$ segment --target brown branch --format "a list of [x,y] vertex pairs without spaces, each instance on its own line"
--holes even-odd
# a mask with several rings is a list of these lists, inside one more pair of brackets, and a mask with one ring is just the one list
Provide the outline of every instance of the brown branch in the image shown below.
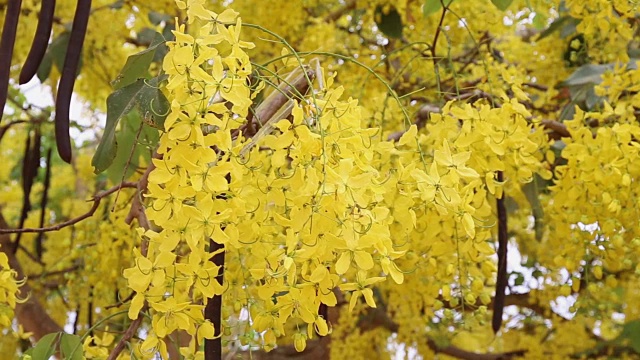
[[[146,216],[142,202],[142,195],[147,190],[148,178],[151,172],[155,169],[155,165],[153,161],[151,161],[145,172],[137,183],[137,194],[134,198],[129,212],[124,221],[129,225],[132,223],[133,219],[137,219],[140,226],[146,230],[151,229],[151,225]],[[142,255],[146,255],[146,242],[143,242],[141,251]],[[161,159],[162,155],[155,152],[151,159]]]
[[525,86],[538,90],[543,91],[547,91],[548,89],[548,87],[547,86],[535,83],[526,82],[521,85]]
[[292,71],[276,89],[266,97],[264,101],[258,105],[255,115],[252,120],[253,123],[257,122],[261,127],[270,121],[279,109],[289,100],[299,94],[305,94],[311,85],[309,81],[313,81],[316,75],[314,70],[305,65],[302,69],[298,68]]
[[526,354],[527,350],[518,350],[501,353],[478,353],[465,350],[452,345],[440,348],[433,340],[430,339],[426,341],[428,345],[433,351],[465,360],[508,360],[517,357],[521,357]]
[[31,260],[40,265],[46,265],[40,259],[33,254],[26,248],[21,244],[18,244],[18,249],[19,249],[24,252],[25,255],[31,259]]
[[[234,359],[271,360],[323,360],[328,359],[331,336],[327,336],[307,341],[307,346],[303,352],[297,352],[293,345],[278,346],[270,352],[260,351],[254,351],[250,353],[247,351],[239,352],[234,355]],[[481,353],[468,351],[452,345],[444,346],[439,346],[431,339],[426,338],[426,342],[430,349],[436,353],[448,355],[464,360],[507,360],[524,356],[528,350],[518,350],[501,353]],[[395,333],[400,330],[400,326],[390,318],[388,314],[382,307],[368,309],[358,322],[358,328],[362,333],[380,327]],[[338,322],[339,310],[343,305],[348,303],[343,300],[338,300],[338,306],[329,308],[329,318],[331,323],[335,324]],[[526,302],[528,294],[515,294],[513,302]],[[337,295],[340,299],[342,294],[338,291]]]
[[[427,339],[427,345],[435,352],[459,358],[465,360],[506,360],[525,355],[527,350],[519,350],[502,353],[480,353],[468,351],[452,345],[440,347],[431,339]],[[398,324],[394,322],[382,308],[369,309],[358,324],[362,331],[366,331],[378,327],[382,327],[392,332],[397,332],[400,328]]]
[[440,0],[440,1],[442,5],[442,11],[440,19],[438,24],[436,30],[431,47],[432,58],[434,65],[434,67],[437,72],[438,59],[436,53],[437,41],[441,32],[442,27],[444,19],[448,10],[448,5],[444,5],[444,0]]
[[102,199],[107,196],[123,188],[132,188],[138,185],[134,182],[127,182],[98,193],[92,197],[93,205],[87,212],[79,216],[58,224],[47,227],[35,228],[9,229],[11,228],[0,228],[0,234],[21,233],[39,233],[43,232],[56,231],[75,224],[92,216],[98,208]]
[[[496,200],[498,224],[498,250],[497,248],[498,264],[496,285],[495,296],[493,306],[492,328],[495,334],[500,330],[502,323],[503,310],[505,305],[506,289],[508,281],[507,270],[507,254],[508,240],[507,215],[505,203],[505,195],[503,191],[501,198]],[[502,171],[497,171],[497,182],[504,183],[504,176]]]
[[[301,72],[299,68],[291,72],[282,84],[266,97],[262,103],[257,107],[255,115],[252,120],[241,128],[244,136],[252,135],[252,141],[247,144],[241,149],[240,154],[242,156],[246,155],[257,142],[263,137],[271,133],[275,121],[288,117],[291,113],[292,109],[289,100],[297,94],[305,94],[311,85],[309,80],[313,81],[316,75],[315,71],[306,66]],[[254,134],[248,134],[248,132],[256,123],[262,127]]]
[[[136,320],[133,321],[125,332],[120,340],[116,345],[109,355],[107,360],[113,360],[117,359],[118,355],[123,351],[126,346],[127,342],[133,337],[141,324],[143,319],[143,316],[139,314]],[[145,311],[147,307],[147,303],[141,310],[141,312]]]
[[73,272],[81,268],[81,264],[77,264],[63,269],[49,272],[44,272],[40,274],[35,274],[26,276],[30,280],[32,280],[38,278],[42,278],[51,276],[60,275],[68,273]]
[[549,137],[553,139],[559,139],[563,137],[571,137],[571,135],[567,128],[565,124],[554,120],[542,120],[541,123],[546,129],[551,130]]
[[[441,113],[440,108],[434,105],[426,104],[421,107],[416,115],[416,119],[413,123],[417,126],[418,130],[422,129],[426,124],[430,117],[430,113]],[[387,140],[395,142],[399,140],[406,131],[400,131],[392,133],[388,136]]]
[[324,18],[324,22],[333,22],[339,19],[346,13],[356,8],[356,1],[354,0],[350,0],[345,3],[345,5],[333,12],[329,14]]
[[[526,308],[542,316],[546,316],[551,309],[545,306],[539,302],[533,297],[531,291],[526,293],[512,293],[505,296],[504,306],[516,306],[522,308]],[[483,304],[478,298],[475,303],[465,307],[463,311],[472,311],[481,306],[487,306],[487,308],[493,308],[494,306],[495,298],[493,298],[489,304]],[[437,299],[443,303],[443,307],[449,309],[460,310],[460,306],[459,304],[455,306],[451,305],[450,301],[443,299],[441,296]]]
[[472,91],[465,92],[458,94],[448,93],[444,94],[444,99],[448,101],[456,100],[457,101],[465,100],[469,102],[472,102],[479,99],[486,99],[491,101],[494,97],[492,95],[483,91],[477,89],[473,89]]
[[105,309],[117,308],[131,300],[132,300],[135,295],[135,291],[132,291],[128,296],[118,302],[117,303],[105,306]]

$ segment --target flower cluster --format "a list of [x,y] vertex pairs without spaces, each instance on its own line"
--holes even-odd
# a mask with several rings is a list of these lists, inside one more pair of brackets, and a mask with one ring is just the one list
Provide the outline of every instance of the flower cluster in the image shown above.
[[[246,124],[254,121],[252,105],[263,86],[250,77],[254,68],[246,51],[254,45],[241,40],[242,22],[231,9],[218,14],[205,9],[201,0],[177,3],[189,14],[188,24],[198,22],[197,35],[188,35],[181,24],[164,62],[171,109],[149,179],[146,213],[155,226],[140,232],[147,252],[135,251],[135,266],[124,271],[130,287],[135,293],[128,315],[135,319],[148,302],[152,318],[152,332],[142,345],[143,352],[166,348],[161,339],[175,330],[184,330],[199,340],[214,336],[213,325],[203,318],[203,307],[212,296],[224,295],[223,313],[228,320],[246,310],[251,320],[239,323],[225,322],[222,326],[244,326],[242,333],[253,331],[262,337],[246,341],[271,349],[278,338],[288,334],[299,351],[313,335],[327,335],[331,327],[319,312],[321,305],[337,306],[337,292],[349,298],[349,309],[354,309],[361,298],[370,308],[378,305],[373,286],[381,286],[389,277],[396,285],[405,282],[407,272],[433,271],[433,266],[454,258],[482,261],[495,252],[490,244],[491,226],[482,226],[492,218],[490,200],[502,195],[504,184],[496,180],[496,171],[505,171],[507,179],[526,182],[537,172],[549,175],[539,162],[544,136],[525,120],[530,114],[519,102],[507,99],[500,109],[481,103],[473,105],[446,104],[441,115],[434,115],[423,134],[412,124],[396,143],[383,138],[379,128],[371,128],[357,100],[343,98],[343,88],[335,85],[320,67],[313,70],[318,79],[307,94],[289,102],[290,113],[272,120],[253,138],[245,138]],[[446,266],[447,272],[434,291],[455,278],[471,285],[462,300],[471,303],[487,297],[483,284],[493,274],[491,266],[480,272]],[[216,265],[212,258],[224,250],[225,266]],[[224,284],[217,281],[224,271]]]

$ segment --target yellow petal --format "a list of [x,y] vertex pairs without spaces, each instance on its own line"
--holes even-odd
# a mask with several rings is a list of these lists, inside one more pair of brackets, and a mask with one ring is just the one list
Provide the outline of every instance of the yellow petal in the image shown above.
[[366,302],[370,307],[375,308],[376,308],[376,304],[374,299],[373,296],[373,292],[371,289],[367,288],[366,288],[362,290],[361,291],[364,296]]
[[335,269],[337,274],[343,274],[347,272],[349,268],[351,261],[351,252],[346,251],[344,252],[343,252],[338,260],[335,265]]
[[130,319],[134,320],[138,318],[140,310],[141,310],[144,304],[144,300],[145,300],[143,295],[139,293],[137,293],[132,300],[130,307],[128,311],[128,315]]
[[417,126],[414,124],[410,126],[410,127],[401,137],[398,142],[398,145],[401,146],[416,142],[417,134]]
[[371,255],[368,253],[364,251],[355,251],[354,254],[354,258],[359,268],[363,270],[367,270],[371,269],[374,265],[374,263]]

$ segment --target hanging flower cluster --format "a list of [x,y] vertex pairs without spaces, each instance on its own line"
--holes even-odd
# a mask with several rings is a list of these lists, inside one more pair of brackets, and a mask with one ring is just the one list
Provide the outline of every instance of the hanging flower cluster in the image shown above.
[[15,270],[11,269],[9,265],[9,260],[7,256],[4,252],[0,252],[0,326],[7,327],[12,324],[14,314],[13,310],[19,300],[17,297],[21,283],[16,278],[16,274]]
[[[464,249],[455,256],[482,259],[492,255],[490,226],[478,227],[492,216],[488,198],[502,193],[503,184],[496,181],[495,172],[501,170],[519,181],[527,182],[541,168],[537,155],[543,136],[523,119],[529,115],[520,103],[507,101],[500,109],[481,104],[461,106],[448,103],[441,116],[434,115],[424,135],[413,124],[397,142],[383,140],[379,129],[363,126],[367,121],[357,100],[343,98],[343,87],[334,87],[332,79],[316,68],[317,82],[308,94],[291,103],[291,115],[267,125],[272,131],[261,131],[253,138],[245,138],[243,125],[250,121],[251,106],[264,85],[251,78],[253,67],[246,50],[254,45],[241,40],[242,21],[232,9],[218,14],[205,9],[202,1],[176,2],[187,11],[189,25],[198,26],[195,36],[186,33],[184,24],[179,27],[162,66],[169,77],[167,89],[172,104],[153,169],[149,177],[146,213],[155,226],[140,232],[147,252],[135,251],[135,265],[123,273],[135,294],[128,315],[135,320],[147,302],[152,319],[151,332],[141,347],[143,352],[166,351],[166,345],[160,340],[175,330],[186,330],[197,341],[214,336],[213,325],[202,317],[207,298],[223,294],[225,318],[246,310],[250,321],[222,326],[245,326],[241,333],[250,333],[250,328],[262,336],[253,340],[267,349],[273,348],[278,337],[290,335],[298,350],[304,349],[306,340],[316,334],[327,335],[331,327],[319,313],[320,305],[337,306],[337,291],[347,296],[352,310],[361,298],[369,307],[377,306],[373,288],[391,278],[396,285],[404,282],[406,272],[415,270],[400,265],[408,252],[425,254],[428,258],[445,260],[452,256],[450,242],[459,243]],[[215,265],[210,241],[220,244],[225,254],[225,268]],[[475,301],[486,278],[476,278],[474,290],[464,301]],[[423,238],[424,226],[436,236]],[[215,279],[224,270],[224,285]]]

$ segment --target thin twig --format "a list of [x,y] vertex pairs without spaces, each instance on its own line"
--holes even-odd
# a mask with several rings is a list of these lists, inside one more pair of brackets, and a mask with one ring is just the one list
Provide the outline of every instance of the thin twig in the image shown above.
[[[107,360],[115,360],[124,349],[127,343],[135,334],[142,322],[143,316],[139,315],[138,314],[138,318],[131,323],[129,327],[125,332],[120,340],[111,352]],[[141,312],[145,311],[147,306],[145,305],[141,310]]]
[[325,17],[324,20],[327,23],[335,21],[339,19],[347,12],[356,8],[356,1],[354,0],[350,0],[345,3],[345,5],[333,12],[332,12]]
[[0,234],[21,233],[39,233],[43,232],[56,231],[75,224],[83,220],[92,216],[98,208],[102,199],[107,196],[117,191],[122,188],[133,188],[137,186],[137,182],[127,182],[113,187],[107,190],[98,193],[92,197],[93,204],[91,208],[84,214],[61,223],[48,227],[32,228],[10,229],[0,229]]
[[35,274],[29,275],[26,277],[30,280],[38,278],[42,278],[52,276],[64,274],[68,273],[73,272],[81,268],[80,264],[75,264],[75,265],[59,270],[48,272],[44,272],[40,274]]
[[526,82],[521,85],[525,86],[538,90],[543,91],[547,91],[548,89],[548,87],[544,85],[535,83]]
[[[121,188],[122,190],[122,185],[124,182],[127,173],[130,166],[133,155],[136,149],[137,144],[139,140],[140,135],[145,123],[141,120],[139,129],[137,131],[132,148],[126,163],[124,167],[121,179],[121,186],[118,190],[115,197],[113,206],[111,211],[114,212],[120,193]],[[146,119],[147,115],[145,113],[145,120],[149,120]]]
[[119,307],[124,304],[131,300],[135,295],[135,291],[132,291],[127,297],[114,304],[106,306],[105,307],[106,310]]
[[431,48],[432,57],[434,64],[434,68],[437,68],[437,64],[438,60],[436,53],[437,41],[439,37],[445,16],[449,6],[444,4],[444,0],[440,0],[442,5],[442,11],[440,19],[436,30]]

